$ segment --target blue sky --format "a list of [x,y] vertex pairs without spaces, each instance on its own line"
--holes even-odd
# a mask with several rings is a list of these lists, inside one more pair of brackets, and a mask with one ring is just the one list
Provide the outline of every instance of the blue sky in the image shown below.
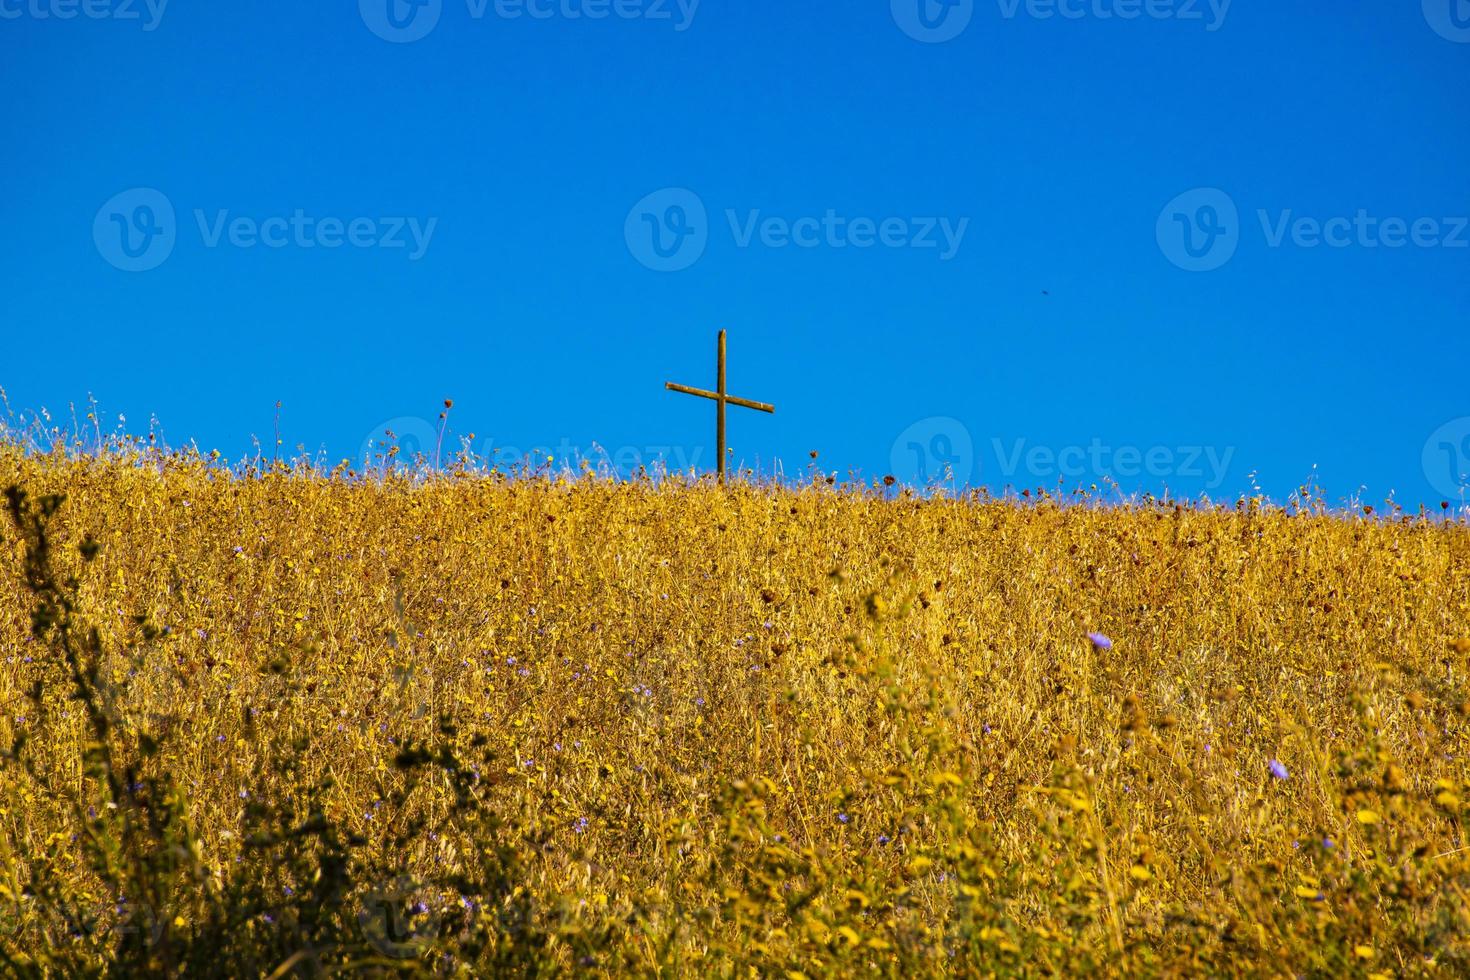
[[485,449],[575,448],[713,467],[713,406],[662,390],[665,380],[712,387],[716,330],[730,330],[730,391],[778,406],[773,417],[732,408],[730,443],[739,459],[802,473],[815,449],[825,469],[912,480],[943,469],[990,487],[1117,479],[1125,488],[1232,496],[1255,485],[1279,498],[1313,474],[1334,500],[1355,493],[1437,504],[1470,468],[1470,100],[1470,1],[1335,5],[1208,0],[886,0],[818,5],[718,0],[464,0],[209,4],[139,0],[0,0],[0,164],[7,175],[0,309],[9,338],[0,376],[13,407],[62,414],[91,394],[136,432],[156,416],[168,438],[237,456],[270,439],[277,400],[287,446],[351,457],[389,421],[421,433],[451,396],[451,429]]

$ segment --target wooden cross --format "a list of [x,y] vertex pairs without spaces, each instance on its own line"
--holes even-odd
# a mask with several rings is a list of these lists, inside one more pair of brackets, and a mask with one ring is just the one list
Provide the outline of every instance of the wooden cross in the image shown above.
[[768,413],[774,413],[774,406],[729,395],[726,386],[726,332],[721,330],[718,336],[717,391],[712,392],[670,382],[666,382],[666,389],[710,399],[717,401],[717,424],[716,428],[718,460],[717,468],[719,481],[724,483],[726,475],[726,405],[730,404]]

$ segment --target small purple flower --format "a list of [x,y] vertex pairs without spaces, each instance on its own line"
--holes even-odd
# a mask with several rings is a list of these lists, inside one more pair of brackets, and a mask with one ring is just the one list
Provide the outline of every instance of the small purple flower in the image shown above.
[[878,838],[878,843],[881,845],[886,845],[890,842],[891,838],[886,834],[880,834]]
[[1289,773],[1286,767],[1279,760],[1271,759],[1268,765],[1269,772],[1275,778],[1279,780],[1285,780],[1289,778]]
[[987,735],[991,734],[992,730],[991,726],[987,722],[982,725],[982,732]]
[[849,815],[845,813],[837,813],[837,819],[840,823],[845,824],[849,823],[850,819]]
[[1113,642],[1109,637],[1100,632],[1088,632],[1087,637],[1095,649],[1103,651],[1107,651],[1113,649]]

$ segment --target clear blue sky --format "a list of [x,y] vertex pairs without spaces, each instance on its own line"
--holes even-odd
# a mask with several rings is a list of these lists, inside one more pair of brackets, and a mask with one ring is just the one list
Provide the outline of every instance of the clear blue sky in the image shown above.
[[662,390],[664,380],[713,386],[715,330],[729,329],[731,392],[778,405],[774,417],[732,408],[730,442],[741,459],[801,472],[815,448],[825,468],[910,479],[948,459],[975,484],[1089,482],[1111,472],[1125,487],[1232,495],[1258,484],[1278,498],[1316,471],[1330,495],[1438,502],[1470,462],[1470,1],[1321,5],[1244,0],[1031,0],[876,0],[839,4],[665,0],[470,0],[205,3],[111,0],[0,0],[0,163],[7,177],[0,305],[7,338],[0,377],[14,407],[64,413],[91,393],[137,432],[156,415],[168,438],[239,456],[269,437],[278,399],[287,446],[351,457],[386,419],[435,416],[442,398],[453,397],[452,430],[496,447],[605,447],[713,465],[713,406]]

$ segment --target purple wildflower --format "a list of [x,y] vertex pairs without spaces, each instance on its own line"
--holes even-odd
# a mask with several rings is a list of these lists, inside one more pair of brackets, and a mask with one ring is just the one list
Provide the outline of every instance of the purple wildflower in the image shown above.
[[1271,759],[1268,765],[1269,772],[1275,778],[1279,780],[1285,780],[1289,778],[1289,773],[1286,767],[1279,760]]
[[1088,632],[1087,637],[1095,649],[1103,651],[1107,651],[1113,649],[1113,642],[1109,637],[1100,632]]

